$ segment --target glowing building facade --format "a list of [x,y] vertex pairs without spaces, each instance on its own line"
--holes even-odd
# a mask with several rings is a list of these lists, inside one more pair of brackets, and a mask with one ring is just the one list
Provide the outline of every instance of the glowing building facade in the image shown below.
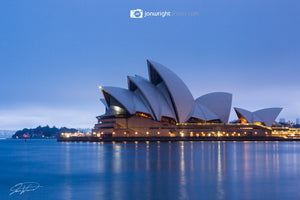
[[101,99],[106,108],[105,114],[97,117],[98,121],[93,130],[93,134],[99,137],[122,137],[177,136],[190,136],[194,137],[207,136],[227,136],[254,135],[269,134],[270,130],[267,126],[273,125],[272,124],[282,109],[278,108],[265,109],[253,112],[238,108],[235,109],[241,123],[237,124],[227,124],[231,110],[232,100],[232,94],[223,92],[217,92],[206,94],[195,99],[186,85],[177,75],[166,67],[156,62],[147,60],[149,80],[137,75],[127,77],[128,83],[128,89],[113,87],[100,87],[105,99]]

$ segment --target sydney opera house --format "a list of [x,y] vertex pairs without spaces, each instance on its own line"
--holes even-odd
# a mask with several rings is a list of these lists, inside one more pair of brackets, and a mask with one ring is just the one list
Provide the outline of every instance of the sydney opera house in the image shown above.
[[98,121],[93,130],[93,135],[97,137],[220,137],[267,136],[272,133],[271,126],[283,108],[268,108],[252,112],[245,109],[238,108],[234,108],[238,118],[235,122],[228,123],[230,113],[232,105],[232,94],[224,92],[215,92],[203,95],[195,99],[186,85],[176,74],[166,67],[154,61],[147,60],[149,79],[136,75],[127,77],[128,83],[128,89],[116,87],[100,87],[104,98],[100,100],[105,106],[106,110],[104,114],[97,117]]

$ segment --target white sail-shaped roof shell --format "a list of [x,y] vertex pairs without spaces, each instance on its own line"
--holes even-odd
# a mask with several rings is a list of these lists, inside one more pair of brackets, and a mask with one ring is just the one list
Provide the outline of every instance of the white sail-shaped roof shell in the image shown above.
[[251,112],[247,110],[239,108],[234,108],[238,116],[239,117],[240,117],[239,115],[247,120],[248,123],[261,122],[265,124],[267,126],[272,126],[273,122],[275,121],[282,109],[283,108],[269,108],[258,110],[254,112]]
[[227,123],[229,118],[231,108],[232,100],[232,94],[228,93],[220,92],[213,92],[215,93],[210,93],[202,96],[196,99],[195,102],[199,104],[204,106],[217,115],[220,120],[224,123]]
[[256,122],[260,122],[264,123],[264,121],[258,116],[253,113],[252,114],[252,118],[253,118],[252,122],[249,123],[253,123]]
[[[174,107],[175,114],[178,122],[182,123],[186,121],[193,107],[194,101],[194,99],[191,93],[183,81],[173,72],[164,66],[156,62],[147,60],[149,74],[150,80],[152,84],[157,85],[162,82],[164,83],[167,89],[172,102],[172,106]],[[157,75],[159,75],[159,79],[163,79],[161,80],[157,80]]]
[[234,108],[234,109],[237,114],[239,118],[242,117],[247,120],[248,123],[253,123],[253,116],[252,112],[244,109],[238,108]]
[[149,81],[142,77],[135,75],[137,76],[128,76],[128,80],[129,88],[130,90],[130,82],[133,82],[136,87],[140,90],[149,105],[149,106],[154,114],[155,117],[159,122],[163,116],[172,118],[176,119],[176,117],[170,106],[163,95],[156,86],[150,83]]
[[105,108],[108,108],[107,104],[104,98],[101,98],[100,101],[104,104]]
[[[129,90],[116,87],[105,87],[101,88],[105,99],[105,101],[101,100],[106,107],[106,114],[110,116],[122,114],[136,114],[136,112],[141,112],[149,114],[154,120],[160,121],[162,117],[170,117],[181,123],[187,122],[191,118],[197,118],[206,121],[219,120],[224,123],[228,122],[232,101],[232,93],[216,92],[207,94],[200,97],[195,100],[187,87],[181,79],[174,73],[164,66],[156,62],[147,60],[148,69],[150,81],[140,76],[128,77]],[[234,108],[239,118],[243,118],[250,123],[261,122],[267,126],[271,126],[283,108],[268,108],[251,112],[247,110],[239,108]]]
[[[131,114],[135,114],[137,111],[146,113],[151,114],[151,113],[141,101],[133,92],[123,88],[113,87],[102,87],[101,89],[104,96],[104,92],[112,96]],[[110,106],[108,101],[109,100],[105,99],[108,106]]]
[[216,114],[211,111],[206,107],[196,102],[195,103],[191,113],[190,114],[189,118],[192,117],[200,119],[206,121],[214,120],[218,120],[219,118]]
[[264,109],[258,110],[253,113],[254,115],[261,119],[266,126],[271,126],[274,122],[278,116],[279,114],[282,110],[282,108],[268,108]]

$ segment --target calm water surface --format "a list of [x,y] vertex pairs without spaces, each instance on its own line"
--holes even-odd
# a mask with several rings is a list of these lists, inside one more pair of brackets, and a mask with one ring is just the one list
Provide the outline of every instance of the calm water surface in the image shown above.
[[[24,140],[0,140],[0,199],[60,199],[64,200],[73,199],[120,199],[129,200],[136,199],[140,200],[155,199],[234,199],[238,200],[257,199],[300,199],[300,142],[185,142],[163,143],[115,143],[59,143],[54,140],[28,140],[25,144]],[[22,194],[16,193],[10,195],[10,188],[21,182],[37,182],[42,186],[34,191],[29,191]]]

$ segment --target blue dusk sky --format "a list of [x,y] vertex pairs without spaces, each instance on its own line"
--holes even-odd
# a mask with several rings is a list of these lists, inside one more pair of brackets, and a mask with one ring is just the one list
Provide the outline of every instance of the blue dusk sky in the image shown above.
[[[254,0],[243,1],[239,0],[227,1],[198,0],[192,1],[135,1],[63,0],[10,0],[0,2],[0,129],[17,129],[34,127],[42,125],[92,128],[96,121],[96,116],[104,113],[104,107],[99,100],[102,96],[98,86],[110,86],[127,87],[127,75],[138,74],[148,78],[146,59],[154,60],[168,67],[181,77],[196,98],[207,93],[220,91],[233,93],[233,107],[241,107],[252,111],[268,107],[284,107],[278,118],[284,118],[295,121],[300,115],[300,1],[278,0],[274,1]],[[144,11],[169,11],[178,15],[163,17],[148,17],[140,19],[130,19],[130,9],[140,9]],[[232,110],[230,120],[237,118]]]

